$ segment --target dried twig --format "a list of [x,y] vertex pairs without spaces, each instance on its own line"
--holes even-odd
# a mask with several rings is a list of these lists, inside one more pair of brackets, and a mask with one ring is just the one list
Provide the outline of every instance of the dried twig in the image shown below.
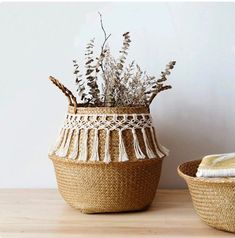
[[105,72],[103,64],[104,59],[106,55],[106,51],[107,51],[105,48],[107,42],[111,35],[110,33],[107,37],[107,34],[103,24],[102,14],[99,11],[98,13],[100,17],[100,22],[101,28],[104,34],[104,41],[101,47],[100,57],[98,59],[97,65],[98,63],[99,65],[100,66],[103,73],[104,81],[105,82],[104,89],[104,103],[106,106],[107,91],[106,91],[108,87],[108,80],[105,76]]

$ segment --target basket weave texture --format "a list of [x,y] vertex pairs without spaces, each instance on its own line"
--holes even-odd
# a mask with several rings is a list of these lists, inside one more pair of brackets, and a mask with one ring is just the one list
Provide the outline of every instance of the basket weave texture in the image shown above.
[[[125,150],[129,160],[120,162],[120,149],[119,142],[120,138],[117,131],[110,131],[109,144],[109,151],[111,159],[109,163],[104,163],[106,136],[105,129],[98,132],[98,161],[92,160],[92,153],[94,146],[95,134],[93,130],[88,130],[87,141],[87,157],[86,161],[79,161],[79,159],[70,160],[69,156],[74,145],[74,137],[72,137],[68,150],[67,155],[63,157],[59,156],[55,153],[50,154],[49,158],[53,161],[59,190],[63,198],[69,205],[86,213],[120,212],[127,211],[142,210],[148,207],[154,198],[160,177],[161,172],[162,160],[164,156],[160,158],[154,144],[154,139],[149,128],[145,128],[149,146],[157,156],[154,159],[147,156],[143,159],[137,159],[133,145],[133,138],[132,131],[127,129],[122,131],[122,136]],[[76,113],[77,115],[90,114],[105,114],[109,115],[114,114],[131,114],[135,113],[139,114],[144,113],[149,113],[148,108],[142,107],[126,108],[78,108]],[[141,130],[136,129],[136,134],[139,144],[139,146],[143,153],[147,155],[146,147]],[[84,140],[84,134],[81,130],[78,145],[78,156],[81,152]],[[75,113],[72,107],[69,107],[69,113]]]
[[205,222],[209,225],[217,229],[231,232],[235,233],[235,180],[230,178],[199,178],[195,177],[196,175],[197,169],[201,161],[202,160],[197,160],[184,163],[178,167],[178,172],[180,176],[184,178],[188,185],[189,189],[195,209],[197,213],[201,218]]

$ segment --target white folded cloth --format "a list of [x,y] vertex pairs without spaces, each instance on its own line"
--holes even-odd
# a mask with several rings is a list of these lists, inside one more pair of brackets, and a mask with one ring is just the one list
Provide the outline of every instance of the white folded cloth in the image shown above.
[[235,177],[235,153],[227,153],[223,154],[220,154],[208,155],[204,157],[203,158],[198,168],[196,175],[198,177]]

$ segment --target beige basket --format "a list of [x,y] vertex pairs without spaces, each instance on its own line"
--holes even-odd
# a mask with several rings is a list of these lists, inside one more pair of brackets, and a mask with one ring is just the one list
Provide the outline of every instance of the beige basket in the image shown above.
[[189,189],[195,209],[198,214],[204,222],[213,227],[220,230],[223,230],[235,233],[235,180],[230,178],[199,178],[195,177],[196,172],[201,160],[197,160],[184,163],[178,167],[178,172],[181,177],[185,179],[188,185]]
[[115,162],[108,164],[100,163],[94,162],[96,163],[78,163],[54,158],[53,161],[55,169],[59,191],[66,202],[73,207],[80,210],[85,213],[119,212],[125,211],[142,210],[147,208],[151,203],[155,195],[160,176],[162,160],[161,159],[157,160],[156,159],[133,162],[122,162],[124,163]]
[[151,124],[151,119],[148,108],[144,107],[79,107],[74,110],[74,107],[70,106],[65,122],[56,145],[50,154],[50,158],[53,162],[55,169],[59,190],[65,201],[73,207],[79,209],[85,213],[117,212],[126,211],[141,210],[147,208],[151,203],[155,195],[161,173],[162,159],[166,154],[165,148],[158,143],[154,130]]

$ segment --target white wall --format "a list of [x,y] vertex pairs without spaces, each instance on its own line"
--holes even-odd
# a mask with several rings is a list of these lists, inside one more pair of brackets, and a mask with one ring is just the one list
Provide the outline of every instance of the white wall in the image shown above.
[[235,41],[235,3],[229,3],[1,3],[0,8],[0,149],[0,187],[55,187],[56,183],[52,165],[47,156],[48,148],[54,141],[58,130],[64,118],[67,105],[67,101],[62,95],[47,79],[50,74],[56,76],[71,88],[75,85],[72,73],[72,59],[83,56],[83,49],[89,38],[97,35],[97,45],[101,42],[103,36],[99,26],[98,11],[102,12],[107,31],[111,33],[110,45],[117,52],[122,40],[121,34],[126,31],[131,32],[133,42],[130,54],[130,59],[135,58],[149,73],[158,75],[168,61],[172,59],[177,59],[177,65],[170,79],[173,86],[172,90],[161,94],[152,105],[152,113],[159,132],[162,143],[172,150],[170,157],[165,160],[160,187],[176,188],[185,186],[184,182],[178,176],[176,172],[176,166],[184,161],[196,159],[206,154],[235,151]]

